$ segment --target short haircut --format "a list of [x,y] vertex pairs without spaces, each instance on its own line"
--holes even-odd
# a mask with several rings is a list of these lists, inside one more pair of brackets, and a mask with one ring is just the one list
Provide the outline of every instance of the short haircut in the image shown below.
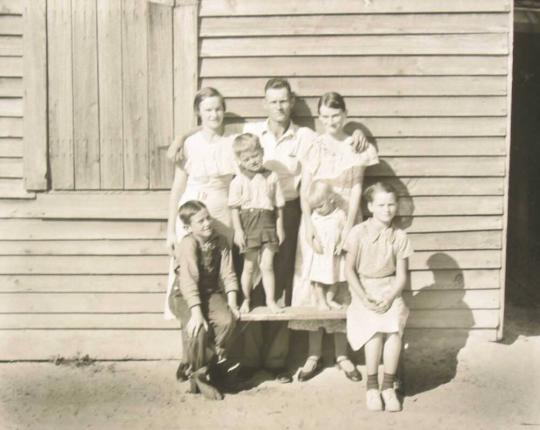
[[200,201],[196,200],[189,200],[184,203],[179,207],[178,211],[178,215],[180,219],[185,226],[189,226],[191,223],[191,218],[197,213],[203,209],[207,209],[206,205]]
[[335,195],[331,186],[324,182],[319,180],[315,180],[309,187],[309,192],[307,197],[307,201],[311,209],[315,208],[319,206],[333,196]]
[[294,93],[292,92],[291,87],[289,83],[286,79],[280,78],[271,78],[266,82],[264,90],[265,94],[268,90],[273,89],[283,89],[283,88],[287,89],[289,96],[289,97],[293,97]]
[[325,106],[329,108],[339,109],[345,111],[346,111],[346,105],[343,97],[339,93],[335,92],[327,92],[320,97],[318,103],[318,111],[320,112],[321,106]]
[[217,97],[220,99],[224,112],[226,109],[226,105],[225,100],[222,94],[216,89],[212,87],[205,87],[200,89],[195,96],[193,104],[194,109],[195,113],[199,113],[200,104],[201,104],[203,100],[213,97]]
[[367,202],[373,202],[374,196],[377,192],[381,192],[390,193],[394,195],[397,200],[397,196],[398,197],[396,189],[389,183],[380,181],[375,183],[367,188],[366,189],[363,194],[364,198]]
[[233,149],[236,157],[239,157],[241,153],[248,152],[257,151],[264,152],[259,140],[259,139],[256,135],[249,133],[244,133],[239,135],[234,139],[233,144]]

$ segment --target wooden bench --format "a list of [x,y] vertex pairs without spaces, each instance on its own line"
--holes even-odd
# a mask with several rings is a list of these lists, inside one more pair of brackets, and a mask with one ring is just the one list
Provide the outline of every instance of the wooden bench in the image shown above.
[[241,314],[240,321],[279,321],[302,320],[338,320],[345,319],[346,315],[346,309],[322,311],[314,307],[309,306],[303,307],[285,307],[282,313],[273,313],[266,307],[261,306],[253,309],[248,313]]

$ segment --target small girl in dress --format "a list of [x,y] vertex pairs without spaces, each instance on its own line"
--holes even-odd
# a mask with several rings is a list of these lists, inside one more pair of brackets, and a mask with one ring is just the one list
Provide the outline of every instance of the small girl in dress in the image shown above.
[[344,211],[336,206],[336,197],[330,185],[322,181],[317,180],[312,183],[307,200],[312,211],[311,220],[317,238],[314,242],[315,251],[312,255],[309,277],[315,292],[316,303],[320,310],[341,309],[341,305],[334,300],[337,292],[337,283],[346,281],[344,270],[344,256],[338,246],[342,241],[341,235],[346,224],[346,215]]
[[[405,231],[394,227],[392,222],[397,212],[397,192],[389,185],[379,181],[365,190],[364,194],[368,209],[374,216],[352,228],[345,245],[346,253],[346,274],[352,298],[347,311],[347,337],[352,348],[357,350],[364,346],[367,374],[367,383],[366,402],[369,410],[382,410],[384,400],[384,409],[393,412],[401,410],[401,405],[396,395],[393,384],[399,361],[402,342],[402,335],[409,312],[401,296],[408,274],[408,258],[413,252]],[[378,383],[378,371],[381,355],[383,355],[384,375],[380,392]]]
[[264,151],[257,136],[250,133],[244,133],[234,139],[233,148],[239,167],[239,172],[232,181],[229,190],[229,205],[231,212],[234,231],[234,241],[244,255],[244,265],[241,277],[241,283],[244,300],[239,312],[250,312],[250,298],[253,287],[255,273],[260,269],[267,307],[274,313],[282,312],[282,308],[275,302],[275,278],[273,264],[274,257],[285,237],[283,221],[283,208],[286,203],[279,183],[277,174],[263,167],[263,161]]

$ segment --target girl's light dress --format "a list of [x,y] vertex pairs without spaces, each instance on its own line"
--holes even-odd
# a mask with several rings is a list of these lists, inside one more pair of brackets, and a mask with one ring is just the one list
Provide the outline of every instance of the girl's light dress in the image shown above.
[[[376,150],[371,144],[364,152],[356,153],[352,148],[350,138],[338,143],[323,135],[317,138],[306,155],[301,168],[307,168],[312,175],[313,180],[320,180],[330,185],[336,195],[336,204],[346,215],[348,211],[350,197],[353,186],[362,181],[364,168],[379,162]],[[295,260],[295,270],[293,282],[292,306],[315,306],[316,301],[310,278],[310,274],[313,263],[314,252],[307,242],[305,236],[305,226],[302,220],[299,231],[298,242]],[[290,329],[316,331],[323,327],[328,332],[345,332],[345,325],[343,321],[327,321],[311,320],[309,321],[291,321],[289,325]],[[338,303],[348,304],[350,300],[349,292],[346,284],[342,283],[338,289],[335,299]]]
[[[408,258],[413,252],[410,242],[405,232],[392,226],[381,229],[374,220],[371,218],[352,228],[345,246],[347,252],[354,256],[356,270],[361,284],[367,294],[374,299],[380,299],[386,293],[393,288],[397,260]],[[347,310],[347,338],[353,350],[359,350],[376,332],[389,333],[403,333],[409,311],[401,296],[396,298],[389,309],[384,313],[380,314],[366,308],[358,297],[352,292],[351,302]]]
[[[198,200],[204,203],[213,219],[213,225],[214,229],[232,241],[233,234],[230,210],[228,206],[228,194],[231,181],[237,170],[232,145],[235,136],[216,137],[209,143],[201,130],[186,138],[184,145],[184,159],[180,162],[180,166],[187,174],[186,188],[179,201],[179,206],[189,200]],[[164,315],[165,319],[175,319],[169,308],[168,297],[172,289],[176,276],[173,269],[174,263],[171,258],[168,281]],[[177,242],[187,233],[177,216],[176,221],[176,230]]]
[[346,214],[339,208],[326,215],[322,215],[316,212],[312,213],[311,218],[314,229],[321,243],[323,251],[321,254],[313,252],[309,275],[310,281],[330,285],[340,282],[345,282],[345,262],[344,255],[335,255],[335,250],[337,245],[341,239],[341,234],[346,222]]

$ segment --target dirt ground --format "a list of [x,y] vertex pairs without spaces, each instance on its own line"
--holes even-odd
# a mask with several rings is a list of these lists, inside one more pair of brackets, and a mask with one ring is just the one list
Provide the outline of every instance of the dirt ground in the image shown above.
[[540,312],[538,308],[513,307],[507,325],[505,341],[501,343],[480,342],[464,338],[450,342],[428,337],[410,344],[405,356],[405,377],[407,393],[404,402],[404,411],[400,413],[367,412],[364,401],[365,384],[349,382],[336,368],[329,366],[319,376],[308,382],[282,385],[265,379],[265,373],[258,374],[260,384],[250,390],[228,395],[222,402],[212,402],[187,393],[187,383],[177,383],[174,378],[176,363],[171,361],[45,363],[0,363],[0,429],[234,429],[305,429],[348,428],[453,429],[511,429],[540,428]]

